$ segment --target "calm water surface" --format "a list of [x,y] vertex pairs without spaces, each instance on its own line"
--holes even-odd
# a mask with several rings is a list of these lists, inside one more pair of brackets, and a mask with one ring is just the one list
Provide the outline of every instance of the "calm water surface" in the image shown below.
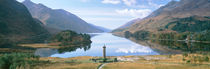
[[124,38],[112,35],[111,33],[95,33],[90,35],[95,35],[91,38],[92,42],[91,46],[88,46],[84,48],[78,48],[72,51],[68,51],[60,53],[57,49],[52,49],[46,48],[36,49],[38,50],[34,53],[37,55],[39,55],[43,57],[57,57],[66,58],[70,57],[85,56],[102,56],[103,46],[106,45],[107,51],[107,56],[120,56],[137,55],[159,55],[159,53],[153,50],[148,46],[141,45]]

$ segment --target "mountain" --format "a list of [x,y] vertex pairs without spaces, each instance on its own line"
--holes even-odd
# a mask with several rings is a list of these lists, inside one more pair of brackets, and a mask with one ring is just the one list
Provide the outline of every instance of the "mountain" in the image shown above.
[[62,9],[53,9],[49,8],[42,4],[36,4],[29,0],[25,0],[23,3],[29,10],[33,17],[38,19],[47,27],[48,27],[61,30],[70,30],[75,31],[81,33],[88,33],[103,32],[103,31],[97,28],[93,27],[83,20],[77,16],[73,14]]
[[112,32],[116,32],[121,31],[129,27],[136,22],[142,20],[139,18],[132,20],[123,25],[118,28],[113,30]]
[[4,39],[8,39],[15,42],[40,42],[44,40],[45,40],[46,37],[50,35],[46,29],[41,26],[42,22],[41,24],[37,19],[32,18],[31,14],[30,13],[24,5],[20,3],[15,0],[0,0],[0,31],[0,35],[4,37],[2,38],[0,38],[1,40]]
[[130,21],[123,25],[118,28],[121,29],[119,28],[123,29],[121,28],[126,28],[130,26],[136,22],[141,20],[142,19],[138,18],[136,19],[135,19],[131,21]]
[[[167,25],[172,22],[178,22],[180,20],[192,18],[196,17],[196,19],[202,19],[207,16],[210,16],[210,0],[185,0],[175,1],[173,0],[166,5],[161,7],[149,15],[149,16],[137,21],[129,27],[117,32],[121,32],[130,31],[132,33],[142,30],[149,31],[154,33],[161,32],[180,32],[175,30],[174,30],[171,28],[166,28]],[[170,26],[177,26],[175,25],[180,23],[174,23],[174,24]],[[184,28],[186,26],[179,26]],[[199,23],[197,20],[196,23]]]
[[101,30],[101,31],[106,32],[110,32],[111,30],[103,27],[94,25],[89,23],[91,26]]
[[97,28],[103,31],[104,32],[110,32],[112,30],[99,26],[94,26]]

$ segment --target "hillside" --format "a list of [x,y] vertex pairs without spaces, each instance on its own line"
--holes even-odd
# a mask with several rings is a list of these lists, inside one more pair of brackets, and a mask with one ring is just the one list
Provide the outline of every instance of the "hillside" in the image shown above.
[[53,9],[49,8],[46,6],[42,4],[36,4],[29,0],[25,0],[23,3],[29,10],[33,17],[38,19],[43,22],[43,24],[49,28],[49,27],[52,28],[62,30],[70,30],[75,31],[81,33],[90,33],[99,32],[103,32],[103,31],[95,27],[91,26],[86,22],[77,16],[73,14],[62,9]]
[[46,30],[41,26],[42,22],[41,24],[37,19],[32,18],[31,14],[30,13],[24,5],[14,0],[0,0],[0,31],[0,35],[2,36],[1,40],[6,39],[8,39],[15,42],[42,42],[47,37],[50,35],[47,30]]
[[[188,18],[194,16],[199,16],[195,18],[199,18],[202,19],[203,17],[210,16],[210,1],[208,0],[181,0],[179,1],[172,1],[170,2],[166,5],[158,9],[152,13],[147,17],[146,17],[139,21],[137,21],[129,27],[126,29],[120,31],[121,33],[127,31],[129,31],[133,33],[142,30],[149,31],[154,33],[163,32],[180,32],[176,30],[173,30],[173,28],[165,28],[165,26],[172,22],[176,22],[182,19]],[[186,26],[182,26],[183,29]],[[202,28],[203,26],[207,26],[206,25],[202,25]],[[201,26],[201,25],[196,25],[197,26]],[[176,25],[175,23],[174,25]]]
[[122,29],[123,28],[125,28],[130,26],[136,22],[137,21],[141,20],[139,17],[138,19],[134,19],[134,20],[128,22],[122,26],[118,27]]
[[174,19],[175,21],[168,23],[165,27],[165,29],[169,29],[177,32],[201,32],[206,30],[210,30],[210,17],[204,16],[206,17],[196,16],[190,16],[192,17],[180,18]]
[[136,22],[141,20],[142,19],[139,18],[135,19],[131,21],[130,21],[125,24],[114,30],[112,31],[115,32],[121,31],[129,27]]

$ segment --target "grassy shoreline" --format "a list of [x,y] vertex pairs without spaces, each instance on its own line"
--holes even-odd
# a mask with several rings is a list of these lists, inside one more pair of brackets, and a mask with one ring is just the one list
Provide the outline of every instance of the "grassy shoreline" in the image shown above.
[[[178,69],[176,68],[183,69],[209,69],[210,67],[210,62],[209,60],[210,54],[177,54],[175,55],[156,55],[138,56],[111,56],[106,58],[110,59],[117,58],[118,60],[118,62],[110,62],[103,66],[102,69],[140,69],[138,68],[145,69]],[[80,57],[63,58],[55,57],[40,57],[39,60],[40,62],[32,65],[30,69],[96,69],[102,64],[104,63],[100,62],[95,62],[90,59],[94,59],[103,58],[101,57],[82,56],[78,56]],[[208,57],[208,60],[205,58]]]
[[[107,63],[106,64],[102,69],[140,69],[138,68],[147,69],[178,69],[176,68],[183,69],[210,69],[210,54],[175,54],[173,55],[157,55],[139,56],[117,56],[107,57],[111,59],[116,58],[117,58],[119,62],[115,62]],[[90,59],[92,59],[103,58],[101,57],[82,56],[78,57],[65,58],[51,57],[40,57],[39,60],[43,62],[37,64],[32,67],[32,69],[72,69],[96,69],[103,63],[99,62],[95,62]],[[30,48],[36,48],[34,49],[41,48],[53,48],[57,49],[62,47],[60,46],[52,46],[45,44],[21,44],[18,46]]]
[[19,44],[19,46],[25,47],[38,48],[56,48],[57,49],[62,47],[60,46],[55,46],[51,45],[53,46],[47,44],[43,44],[39,43],[41,44]]
[[[118,58],[119,62],[107,63],[106,64],[102,69],[140,69],[138,68],[147,69],[177,69],[177,67],[180,69],[209,69],[210,67],[210,62],[208,61],[202,61],[202,59],[195,59],[193,58],[198,56],[202,57],[206,56],[210,57],[210,55],[192,54],[186,54],[189,56],[187,56],[183,54],[178,54],[176,55],[158,55],[140,56],[119,56],[107,57],[110,58]],[[54,65],[63,65],[65,66],[56,66],[56,67],[56,69],[96,69],[103,63],[94,62],[89,59],[98,58],[102,58],[100,57],[95,57],[85,56],[81,56],[81,57],[63,58],[52,57],[40,58],[40,60],[45,61],[49,61],[52,63],[41,66],[38,66],[38,68],[40,67],[44,67],[44,69],[48,69],[53,68],[55,67]],[[188,60],[192,61],[190,62],[186,61]],[[184,59],[186,60],[183,60]],[[68,65],[69,64],[71,65]]]
[[37,48],[53,48],[57,49],[65,47],[69,47],[82,46],[80,45],[74,45],[64,46],[60,46],[48,44],[40,43],[36,43],[38,44],[19,44],[19,46],[24,47]]

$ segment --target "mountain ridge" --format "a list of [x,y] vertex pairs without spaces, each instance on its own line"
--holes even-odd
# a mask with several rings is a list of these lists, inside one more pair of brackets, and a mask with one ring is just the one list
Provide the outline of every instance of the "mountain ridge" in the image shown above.
[[[2,35],[5,37],[2,39],[8,39],[15,42],[41,42],[45,40],[46,39],[41,37],[48,37],[50,35],[48,31],[41,26],[42,23],[39,23],[36,19],[32,18],[31,14],[30,13],[24,5],[14,0],[0,0],[0,27],[0,35]],[[37,39],[35,38],[31,38],[33,37],[37,37]]]
[[149,31],[155,33],[160,32],[160,30],[165,29],[164,31],[169,32],[173,30],[169,29],[166,29],[164,28],[167,24],[171,22],[176,21],[176,18],[184,18],[194,16],[199,16],[203,17],[206,16],[210,16],[210,0],[185,0],[175,1],[173,0],[166,5],[161,7],[155,11],[153,12],[148,16],[144,18],[140,21],[137,21],[129,27],[120,31],[121,32],[129,31],[133,33],[140,30],[144,30]]
[[69,12],[62,9],[52,9],[42,4],[36,4],[29,0],[26,0],[22,2],[29,10],[33,17],[38,19],[44,23],[44,25],[48,26],[49,27],[61,30],[70,30],[75,31],[81,33],[88,33],[103,32],[103,31],[97,28],[91,26],[86,22],[77,16]]

